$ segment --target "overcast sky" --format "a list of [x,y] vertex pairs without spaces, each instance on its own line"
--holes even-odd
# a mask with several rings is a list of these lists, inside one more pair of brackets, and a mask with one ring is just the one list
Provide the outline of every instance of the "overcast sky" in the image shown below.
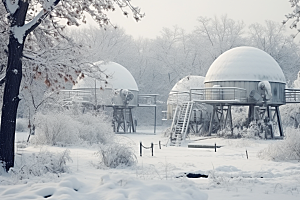
[[244,21],[247,26],[253,23],[259,23],[263,24],[265,20],[269,20],[281,22],[285,19],[285,14],[291,12],[290,4],[288,0],[132,0],[132,4],[140,7],[142,11],[147,15],[138,23],[133,20],[135,19],[124,17],[121,11],[117,10],[109,15],[113,23],[125,29],[126,33],[131,35],[135,38],[141,37],[148,38],[154,38],[159,35],[163,27],[171,28],[175,25],[186,30],[188,32],[194,29],[197,24],[197,18],[200,16],[212,17],[216,16],[219,17],[225,14],[231,19]]

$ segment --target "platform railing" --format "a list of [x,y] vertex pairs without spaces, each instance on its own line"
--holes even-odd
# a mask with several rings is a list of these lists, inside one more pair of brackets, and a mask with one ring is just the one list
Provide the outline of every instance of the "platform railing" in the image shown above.
[[286,103],[300,103],[300,89],[285,89],[285,95]]
[[85,90],[60,90],[59,95],[60,93],[62,101],[67,101],[84,102],[90,102],[92,97],[92,95],[91,91]]
[[169,99],[170,103],[181,103],[184,101],[232,101],[243,102],[247,101],[247,93],[246,89],[234,87],[214,87],[210,88],[200,88],[190,89],[189,93],[188,91],[182,92],[174,91],[169,94]]
[[242,88],[232,87],[211,87],[211,88],[191,89],[191,98],[192,100],[196,98],[192,96],[196,94],[201,99],[199,100],[223,101],[234,101],[243,102],[247,101],[247,90]]
[[141,107],[147,107],[156,106],[157,100],[157,98],[158,94],[139,94],[138,97],[138,106]]

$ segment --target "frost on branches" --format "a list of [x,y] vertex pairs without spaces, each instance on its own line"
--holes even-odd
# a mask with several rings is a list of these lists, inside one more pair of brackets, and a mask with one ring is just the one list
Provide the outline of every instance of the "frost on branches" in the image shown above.
[[293,36],[294,38],[299,34],[300,30],[298,27],[298,25],[300,18],[300,11],[299,0],[289,0],[290,3],[292,8],[292,12],[286,15],[286,20],[283,21],[283,24],[287,23],[290,19],[291,21],[291,23],[290,28],[292,29],[294,29],[292,28],[297,29],[297,33]]

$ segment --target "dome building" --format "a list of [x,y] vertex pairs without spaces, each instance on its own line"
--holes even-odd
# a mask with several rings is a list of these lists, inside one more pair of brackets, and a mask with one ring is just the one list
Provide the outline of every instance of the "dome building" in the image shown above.
[[[136,132],[136,125],[132,111],[135,107],[154,107],[156,112],[156,98],[157,94],[140,95],[137,84],[133,76],[126,68],[119,64],[114,62],[106,62],[100,61],[92,64],[90,68],[92,72],[81,74],[77,77],[76,83],[72,88],[72,90],[62,90],[61,92],[63,101],[65,106],[74,106],[75,103],[83,106],[83,109],[86,109],[113,108],[113,122],[114,132],[120,132],[121,130],[125,132]],[[155,113],[154,126],[154,133],[156,126],[156,115]]]
[[[211,106],[208,110],[205,115],[209,117],[209,121],[208,132],[203,132],[206,136],[215,133],[229,133],[225,129],[229,130],[233,135],[233,123],[231,110],[232,106],[249,106],[246,126],[250,126],[253,121],[258,127],[259,131],[255,132],[256,136],[267,138],[283,137],[283,132],[279,106],[289,103],[300,103],[300,89],[290,89],[286,88],[286,80],[282,70],[274,58],[262,50],[252,47],[243,46],[228,50],[218,57],[211,65],[204,79],[204,85],[199,83],[195,84],[191,87],[182,87],[181,85],[188,85],[187,77],[181,80],[175,85],[170,93],[168,101],[168,114],[173,116],[173,122],[171,128],[171,134],[170,141],[178,145],[180,141],[185,139],[188,132],[187,127],[193,127],[189,125],[192,111],[194,106],[206,104],[206,107]],[[180,112],[174,111],[174,106],[182,104]],[[298,85],[297,79],[294,83],[295,87]],[[300,71],[297,78],[300,80]]]
[[[72,88],[73,91],[86,91],[90,92],[91,96],[94,100],[94,104],[96,104],[96,107],[103,106],[124,106],[125,101],[125,95],[127,98],[131,98],[129,102],[127,99],[126,106],[131,107],[136,107],[138,103],[138,94],[139,90],[135,80],[131,74],[126,68],[119,64],[114,62],[106,62],[100,61],[92,64],[98,68],[93,75],[95,78],[90,77],[87,75],[80,75],[77,79],[76,83]],[[88,98],[88,96],[85,97]]]
[[279,106],[286,103],[285,93],[286,81],[282,70],[276,61],[267,53],[257,48],[244,46],[231,49],[219,56],[211,65],[206,75],[204,83],[205,85],[204,94],[204,102],[212,105],[214,109],[211,119],[209,134],[212,132],[213,126],[213,121],[217,118],[217,126],[222,129],[226,127],[229,123],[232,132],[232,125],[231,106],[239,105],[244,106],[249,106],[248,117],[248,124],[254,120],[262,120],[267,128],[265,138],[275,138],[274,131],[277,123],[280,136],[284,136],[283,135],[279,110]]
[[[285,100],[284,91],[286,83],[285,77],[278,63],[267,53],[259,49],[252,47],[238,47],[227,51],[218,57],[211,65],[206,75],[204,83],[206,88],[215,87],[233,87],[245,89],[244,95],[237,104],[262,104],[265,98],[267,105],[280,105],[285,104]],[[207,100],[214,96],[207,96]]]
[[181,105],[185,102],[190,100],[190,89],[199,88],[203,88],[204,86],[204,81],[205,77],[201,76],[198,76],[190,75],[183,78],[176,83],[171,90],[168,97],[167,104],[167,118],[168,120],[173,118],[174,112],[177,106],[177,105]]

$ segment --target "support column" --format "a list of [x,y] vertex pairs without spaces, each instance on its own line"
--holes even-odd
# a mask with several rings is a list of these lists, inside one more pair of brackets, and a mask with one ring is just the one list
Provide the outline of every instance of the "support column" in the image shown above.
[[127,131],[127,126],[126,113],[126,108],[124,108],[123,110],[123,114],[124,128],[124,133],[128,132]]
[[268,122],[271,122],[272,125],[268,125],[270,124],[267,125],[270,127],[271,134],[271,138],[274,139],[274,134],[273,125],[271,111],[270,107],[272,107],[267,105],[266,108],[267,106],[267,110]]
[[247,126],[249,126],[252,120],[253,122],[254,119],[254,105],[249,105],[248,115]]
[[283,137],[284,135],[282,127],[281,116],[280,115],[279,106],[275,106],[275,110],[277,117],[278,126],[280,134],[280,137]]
[[224,126],[221,128],[226,129],[227,123],[228,122],[229,122],[231,134],[233,134],[232,119],[231,106],[229,105],[228,104],[227,109],[226,115],[225,117]]
[[215,115],[216,109],[216,105],[213,105],[213,112],[211,116],[210,124],[209,129],[208,136],[211,136],[212,130],[213,122]]

